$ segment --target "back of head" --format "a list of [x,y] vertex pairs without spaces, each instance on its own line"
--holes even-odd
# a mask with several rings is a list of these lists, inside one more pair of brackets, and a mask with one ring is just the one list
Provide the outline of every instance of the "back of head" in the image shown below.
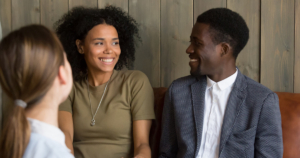
[[246,23],[242,17],[237,13],[225,8],[214,8],[216,9],[211,9],[198,16],[197,21],[199,23],[204,23],[210,25],[210,32],[214,43],[217,44],[224,42],[229,43],[230,45],[233,49],[233,55],[236,59],[242,49],[244,48],[248,41],[249,37],[249,30]]
[[[0,82],[4,91],[11,99],[15,100],[15,105],[8,105],[10,106],[14,106],[11,114],[5,123],[1,137],[0,148],[0,158],[21,158],[29,141],[30,129],[25,114],[25,109],[30,108],[39,102],[48,91],[50,89],[59,70],[59,66],[64,64],[64,52],[63,48],[55,34],[43,26],[39,25],[31,25],[12,32],[3,39],[0,44]],[[21,107],[19,101],[26,103],[26,107]]]

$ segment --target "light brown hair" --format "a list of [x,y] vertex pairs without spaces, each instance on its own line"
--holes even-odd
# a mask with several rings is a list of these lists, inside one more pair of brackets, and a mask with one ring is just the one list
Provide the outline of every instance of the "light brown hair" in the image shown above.
[[40,25],[31,25],[12,32],[3,39],[0,44],[0,82],[4,91],[11,99],[15,100],[20,99],[27,103],[27,107],[25,108],[15,105],[8,105],[10,106],[14,106],[9,117],[5,122],[0,141],[0,158],[21,158],[23,155],[30,139],[30,128],[25,115],[25,110],[32,107],[39,102],[52,86],[55,78],[58,74],[59,67],[64,64],[64,51],[62,46],[55,34],[53,33],[45,27]]

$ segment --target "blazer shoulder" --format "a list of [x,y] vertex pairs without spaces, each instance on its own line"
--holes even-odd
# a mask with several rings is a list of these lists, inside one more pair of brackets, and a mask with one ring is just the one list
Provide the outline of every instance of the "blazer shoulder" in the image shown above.
[[172,89],[176,89],[186,87],[188,87],[192,84],[198,81],[197,80],[195,77],[194,77],[190,75],[189,76],[185,76],[177,79],[173,81],[170,87],[172,87]]
[[275,93],[265,86],[261,84],[246,76],[245,77],[247,84],[247,90],[251,96],[254,96],[260,98],[265,98],[270,94],[275,94]]

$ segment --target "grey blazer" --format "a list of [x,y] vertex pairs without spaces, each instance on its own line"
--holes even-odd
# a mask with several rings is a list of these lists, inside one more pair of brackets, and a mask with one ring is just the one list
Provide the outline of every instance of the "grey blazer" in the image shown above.
[[[269,89],[245,76],[239,71],[228,101],[225,113],[221,132],[221,136],[219,150],[219,158],[282,158],[283,154],[283,146],[280,109],[277,95]],[[169,88],[165,98],[163,113],[162,132],[159,158],[192,158],[197,156],[200,147],[201,141],[203,123],[205,94],[207,81],[205,75],[201,78],[197,79],[191,76],[187,76],[174,81]]]

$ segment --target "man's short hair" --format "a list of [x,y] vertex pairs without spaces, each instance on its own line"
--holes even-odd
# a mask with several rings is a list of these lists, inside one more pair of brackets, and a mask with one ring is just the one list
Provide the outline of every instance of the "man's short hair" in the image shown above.
[[215,44],[220,44],[218,43],[224,42],[228,43],[233,49],[233,55],[236,59],[242,49],[244,48],[248,41],[249,37],[249,30],[246,23],[242,17],[237,13],[225,8],[214,8],[216,9],[211,9],[205,12],[198,16],[197,21],[199,23],[204,23],[209,25],[210,27],[211,38]]

